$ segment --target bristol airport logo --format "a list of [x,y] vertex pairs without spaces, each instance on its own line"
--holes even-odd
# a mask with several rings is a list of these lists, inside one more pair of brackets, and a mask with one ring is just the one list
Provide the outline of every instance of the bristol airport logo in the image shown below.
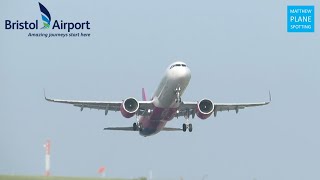
[[[40,10],[41,16],[41,20],[36,19],[32,21],[28,20],[11,20],[9,19],[5,20],[5,29],[10,30],[28,30],[31,34],[30,30],[46,29],[54,30],[50,32],[61,33],[65,33],[67,30],[67,33],[74,33],[69,36],[73,36],[75,33],[76,34],[78,37],[81,32],[78,31],[86,30],[90,30],[90,23],[88,20],[82,21],[77,21],[73,22],[67,21],[61,19],[59,20],[55,19],[55,20],[51,19],[51,16],[48,10],[42,3],[38,2]],[[42,20],[42,25],[41,23]]]
[[41,16],[43,21],[43,25],[45,25],[40,29],[48,29],[50,28],[51,16],[49,12],[46,7],[39,2],[40,12],[41,10]]

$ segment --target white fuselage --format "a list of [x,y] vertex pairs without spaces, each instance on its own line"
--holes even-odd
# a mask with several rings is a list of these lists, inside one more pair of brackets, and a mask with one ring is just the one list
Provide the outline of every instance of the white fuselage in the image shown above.
[[175,115],[180,104],[180,98],[187,87],[191,78],[191,72],[189,68],[184,63],[180,62],[175,62],[166,70],[165,74],[151,99],[154,105],[154,109],[150,116],[140,118],[139,122],[142,126],[142,131],[140,131],[140,135],[147,136],[155,134],[161,131],[161,129],[165,126],[166,122],[172,119]]

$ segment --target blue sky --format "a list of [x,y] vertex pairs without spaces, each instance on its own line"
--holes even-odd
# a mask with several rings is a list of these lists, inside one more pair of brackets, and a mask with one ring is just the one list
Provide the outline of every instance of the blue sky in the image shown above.
[[[293,180],[308,179],[319,179],[320,155],[318,105],[320,98],[319,34],[316,26],[315,33],[286,33],[286,6],[302,2],[275,1],[256,2],[252,0],[236,1],[161,1],[153,2],[144,0],[134,1],[41,1],[47,8],[51,14],[52,19],[62,19],[75,22],[87,20],[91,21],[90,38],[54,38],[50,39],[27,37],[28,30],[4,30],[4,19],[33,21],[41,18],[37,1],[0,1],[1,12],[0,45],[0,79],[2,83],[0,97],[0,119],[1,123],[0,140],[1,147],[0,160],[0,174],[39,175],[44,174],[44,150],[43,145],[48,137],[52,142],[52,174],[59,176],[98,176],[97,171],[102,164],[107,167],[107,177],[132,177],[147,176],[152,169],[154,179],[176,179],[182,176],[185,180],[200,179],[207,174],[209,179],[289,179]],[[94,100],[121,100],[131,96],[141,99],[141,88],[145,87],[149,97],[157,86],[167,66],[178,59],[187,63],[192,73],[192,78],[182,100],[197,100],[208,98],[215,102],[252,102],[268,100],[268,91],[271,90],[273,100],[271,104],[264,107],[250,108],[238,112],[223,112],[204,121],[197,118],[193,119],[194,133],[162,132],[154,136],[145,138],[131,132],[106,132],[101,129],[110,126],[130,126],[136,119],[124,119],[120,113],[109,113],[107,117],[100,111],[87,109],[82,112],[73,106],[46,102],[43,97],[43,87],[49,97],[65,99]],[[185,120],[179,118],[167,124],[171,127],[180,127]],[[319,2],[307,1],[318,8]]]

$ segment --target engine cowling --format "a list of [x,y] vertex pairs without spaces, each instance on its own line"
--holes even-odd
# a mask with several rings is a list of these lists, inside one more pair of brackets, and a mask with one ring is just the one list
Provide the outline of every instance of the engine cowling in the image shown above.
[[197,116],[201,119],[206,119],[213,113],[214,109],[214,105],[212,101],[207,99],[204,99],[199,102],[198,101],[196,112]]
[[126,118],[131,118],[136,113],[139,108],[139,104],[137,100],[134,98],[126,98],[128,99],[124,100],[120,108],[120,111],[122,115]]

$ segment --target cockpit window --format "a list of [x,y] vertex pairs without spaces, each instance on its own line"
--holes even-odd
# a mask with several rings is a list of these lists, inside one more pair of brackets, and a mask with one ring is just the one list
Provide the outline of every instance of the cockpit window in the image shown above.
[[188,67],[184,64],[175,64],[171,66],[170,69],[172,69],[172,68],[177,66]]

